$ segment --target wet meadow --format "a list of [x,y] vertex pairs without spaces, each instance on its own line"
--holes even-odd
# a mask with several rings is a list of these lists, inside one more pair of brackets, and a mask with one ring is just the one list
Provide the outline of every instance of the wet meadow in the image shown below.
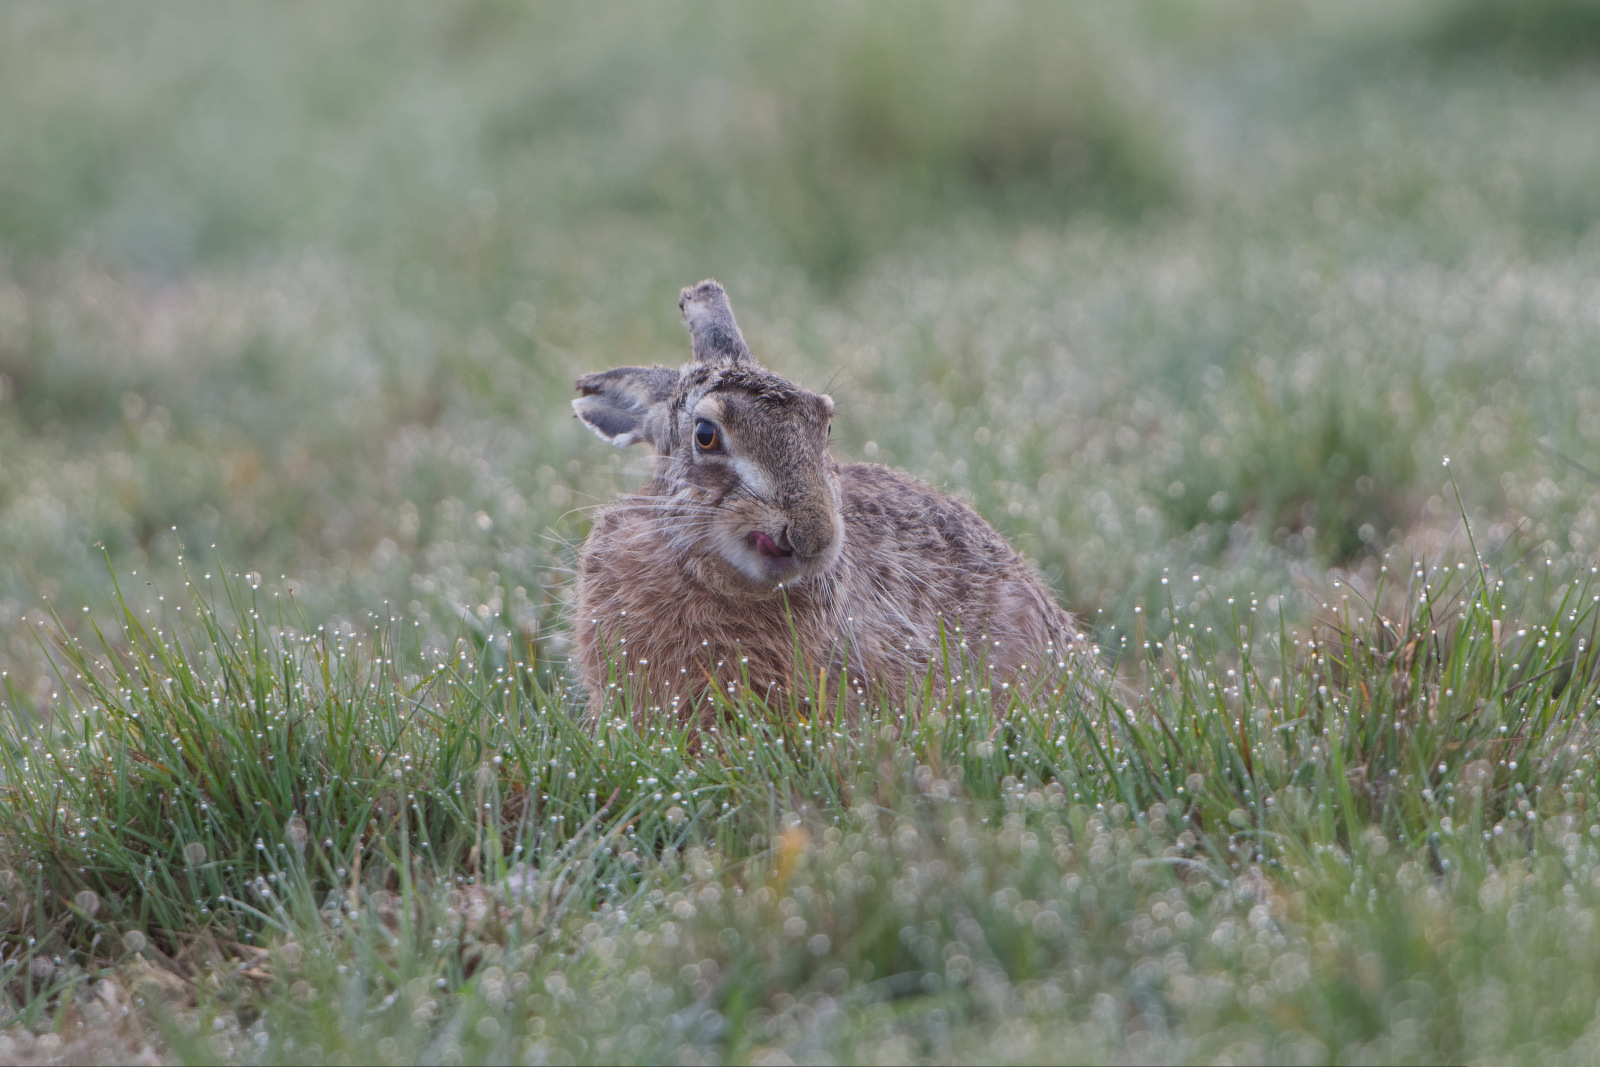
[[[0,1062],[1592,1062],[1600,1018],[1600,122],[1600,12],[1587,0],[1408,0],[1404,4],[824,5],[821,11],[711,4],[120,8],[17,3],[0,12]],[[1117,676],[1093,695],[1023,703],[958,653],[941,665],[949,685],[861,720],[736,691],[704,734],[639,718],[623,700],[589,723],[567,661],[573,560],[596,507],[645,479],[647,460],[597,442],[569,414],[582,371],[686,358],[677,289],[709,275],[725,283],[758,359],[836,399],[835,453],[897,465],[970,502],[1037,563]]]

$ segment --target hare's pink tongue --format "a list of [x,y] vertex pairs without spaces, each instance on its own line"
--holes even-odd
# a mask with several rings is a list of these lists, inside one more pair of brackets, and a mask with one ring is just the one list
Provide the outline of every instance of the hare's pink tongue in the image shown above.
[[747,537],[747,543],[754,549],[763,556],[776,559],[790,557],[792,553],[781,550],[773,539],[763,531],[755,530],[749,533]]

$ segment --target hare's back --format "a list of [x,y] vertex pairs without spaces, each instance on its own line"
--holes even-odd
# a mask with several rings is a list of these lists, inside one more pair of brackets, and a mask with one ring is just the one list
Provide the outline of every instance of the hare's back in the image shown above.
[[1058,650],[1078,640],[1078,629],[1035,569],[973,509],[902,472],[876,465],[861,464],[842,467],[840,473],[846,534],[840,589],[857,620],[875,621],[886,636],[902,648],[926,643],[943,626],[961,625],[969,635],[986,633],[997,665],[1022,666],[1050,647]]
[[1020,559],[1012,548],[974,509],[903,472],[877,464],[853,464],[839,468],[848,554],[856,562],[914,560],[925,566],[953,566],[979,574],[991,574]]

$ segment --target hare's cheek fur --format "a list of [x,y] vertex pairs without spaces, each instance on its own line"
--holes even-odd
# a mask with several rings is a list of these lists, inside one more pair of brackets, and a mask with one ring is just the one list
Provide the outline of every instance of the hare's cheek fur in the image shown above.
[[710,513],[697,525],[701,548],[720,557],[752,583],[763,588],[820,576],[832,569],[843,551],[844,523],[836,505],[820,516],[780,509],[740,484],[730,491],[717,493]]

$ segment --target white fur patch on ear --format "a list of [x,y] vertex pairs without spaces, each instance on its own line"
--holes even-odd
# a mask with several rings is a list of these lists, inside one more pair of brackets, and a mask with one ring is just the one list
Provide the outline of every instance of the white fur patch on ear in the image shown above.
[[640,442],[657,443],[652,439],[666,427],[667,404],[679,380],[679,373],[667,367],[656,365],[649,367],[622,367],[582,375],[575,383],[582,396],[572,402],[577,417],[602,439],[620,447]]
[[604,396],[585,396],[572,400],[572,404],[576,417],[601,439],[619,447],[627,447],[644,439],[639,432],[641,419],[640,413],[622,408]]

